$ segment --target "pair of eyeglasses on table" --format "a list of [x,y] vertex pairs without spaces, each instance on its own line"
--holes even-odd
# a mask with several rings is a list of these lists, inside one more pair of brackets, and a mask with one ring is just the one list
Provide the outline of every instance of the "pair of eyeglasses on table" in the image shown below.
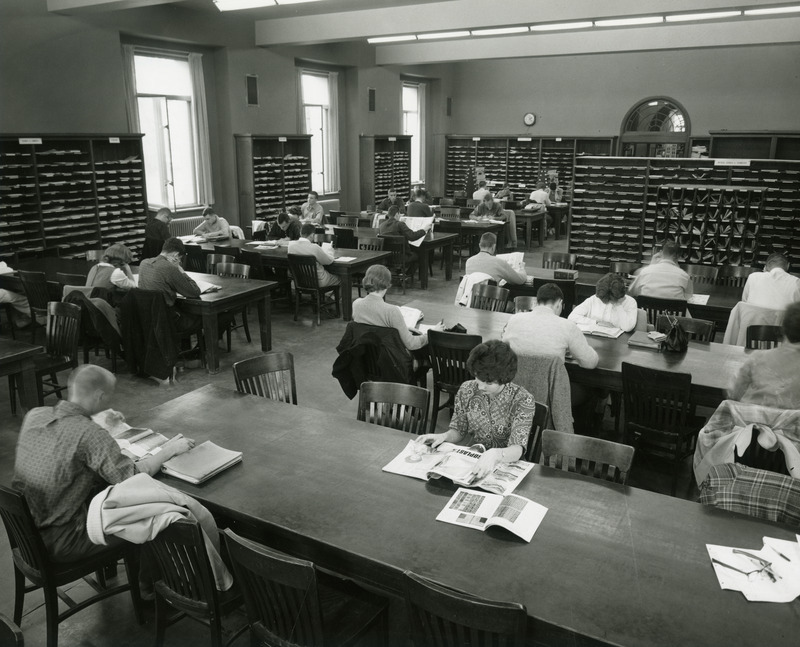
[[748,572],[720,561],[713,557],[711,562],[747,576],[749,581],[753,581],[765,577],[769,578],[770,581],[775,582],[782,577],[776,574],[772,568],[772,562],[766,560],[756,555],[740,549],[733,549],[732,553],[742,555],[748,558],[756,564],[761,566]]

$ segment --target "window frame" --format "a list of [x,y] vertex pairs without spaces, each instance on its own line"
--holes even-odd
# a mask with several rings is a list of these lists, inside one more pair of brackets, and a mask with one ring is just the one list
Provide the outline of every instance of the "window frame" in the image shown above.
[[[298,68],[299,119],[302,133],[312,135],[312,157],[311,161],[312,179],[312,189],[323,195],[337,194],[341,191],[340,168],[340,147],[338,121],[338,72],[331,70],[303,66]],[[329,100],[327,104],[306,102],[303,90],[303,78],[307,75],[326,79]],[[319,172],[315,167],[313,151],[314,147],[313,139],[316,133],[308,132],[306,112],[308,108],[320,109],[321,113],[321,148],[322,168]],[[321,176],[321,186],[315,183],[316,176]]]
[[[412,159],[411,166],[411,184],[425,184],[426,170],[425,142],[426,138],[426,111],[427,83],[422,80],[401,79],[400,109],[401,117],[400,131],[406,135],[411,135],[411,155]],[[409,111],[405,109],[403,90],[407,87],[414,87],[417,92],[417,102],[416,111]],[[415,142],[414,133],[409,133],[406,127],[407,115],[417,114],[417,124],[418,136]],[[414,158],[416,158],[419,177],[414,178]]]

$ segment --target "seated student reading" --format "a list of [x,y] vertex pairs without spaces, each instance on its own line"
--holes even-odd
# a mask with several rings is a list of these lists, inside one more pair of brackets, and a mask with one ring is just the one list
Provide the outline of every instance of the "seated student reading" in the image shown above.
[[786,309],[782,326],[785,339],[784,343],[772,349],[754,351],[747,361],[741,367],[728,395],[729,399],[783,409],[800,409],[800,301],[790,304]]
[[133,254],[130,249],[120,243],[112,245],[105,249],[100,261],[90,269],[85,283],[86,287],[101,287],[113,290],[114,288],[127,289],[135,288],[136,284],[129,265],[133,260]]
[[471,218],[482,219],[490,219],[505,222],[506,248],[516,249],[517,245],[516,222],[516,217],[514,211],[510,210],[505,210],[500,202],[496,202],[490,193],[487,192],[482,199],[481,203],[477,205],[470,216]]
[[577,324],[585,324],[598,323],[619,328],[626,332],[634,330],[637,320],[637,301],[628,295],[624,279],[620,276],[610,273],[603,276],[596,285],[596,294],[588,298],[573,309],[567,318]]
[[680,250],[676,242],[666,241],[660,251],[653,256],[651,263],[638,271],[627,292],[632,296],[645,296],[665,299],[688,300],[693,294],[693,283],[691,277],[678,264]]
[[476,465],[474,472],[480,478],[492,471],[498,462],[511,462],[521,459],[526,448],[534,414],[535,402],[532,396],[523,388],[512,382],[517,373],[517,357],[508,344],[497,339],[477,345],[471,352],[467,362],[467,368],[475,379],[463,383],[455,396],[454,413],[447,432],[422,435],[417,441],[436,447],[445,441],[460,444],[481,443],[486,449]]
[[300,223],[297,218],[285,212],[281,212],[278,216],[276,221],[272,223],[266,237],[269,240],[298,240],[300,237]]
[[428,199],[428,194],[425,188],[417,187],[412,194],[412,199],[406,207],[406,215],[410,217],[432,217],[433,213],[430,207],[427,203]]
[[469,258],[465,265],[465,274],[470,274],[478,272],[490,275],[495,282],[503,280],[512,285],[520,285],[526,282],[527,276],[525,272],[515,270],[506,260],[495,257],[497,237],[492,231],[482,234],[479,244],[480,250],[478,254]]
[[307,201],[301,205],[300,210],[301,214],[300,219],[302,223],[310,223],[321,227],[324,223],[324,210],[321,204],[318,203],[318,193],[315,191],[310,191],[307,197]]
[[315,225],[312,223],[304,223],[301,228],[299,240],[294,241],[290,241],[287,250],[288,254],[298,255],[313,256],[316,260],[316,268],[320,287],[328,287],[334,285],[338,285],[340,281],[339,277],[330,274],[324,267],[331,264],[335,261],[333,256],[328,254],[323,248],[310,241],[310,237],[315,233]]
[[78,560],[106,548],[91,542],[87,532],[87,514],[89,499],[95,494],[98,484],[117,484],[139,472],[156,475],[165,461],[194,447],[194,440],[178,436],[167,442],[159,453],[134,461],[125,456],[109,433],[92,420],[90,416],[107,408],[115,389],[116,379],[111,372],[95,365],[85,364],[73,370],[68,378],[68,398],[52,406],[34,408],[25,416],[17,443],[13,487],[24,494],[47,550],[55,562],[68,562]]
[[787,258],[781,253],[773,253],[767,258],[763,272],[756,272],[749,275],[742,292],[742,301],[763,308],[775,310],[782,310],[792,303],[800,300],[800,279],[788,273],[789,265]]
[[217,215],[211,207],[207,207],[203,210],[202,215],[204,222],[199,225],[193,230],[193,234],[197,236],[201,236],[209,241],[227,239],[231,237],[230,228],[228,222],[223,218]]
[[405,211],[405,203],[397,195],[397,190],[393,187],[388,190],[388,195],[379,204],[377,208],[378,212],[387,212],[394,205],[401,213]]

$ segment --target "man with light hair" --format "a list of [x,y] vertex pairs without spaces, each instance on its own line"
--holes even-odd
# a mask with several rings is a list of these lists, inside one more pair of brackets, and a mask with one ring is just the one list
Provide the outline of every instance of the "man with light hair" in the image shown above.
[[484,273],[490,275],[495,282],[503,280],[512,285],[524,284],[528,278],[525,272],[516,270],[505,260],[495,256],[497,236],[493,233],[487,232],[482,235],[479,244],[480,250],[478,254],[468,259],[465,266],[465,273],[470,274],[476,272]]
[[785,256],[779,253],[772,253],[767,259],[764,271],[750,274],[743,289],[742,300],[747,303],[760,307],[776,310],[783,310],[790,304],[800,301],[800,279],[788,273],[789,263]]
[[[111,372],[98,366],[87,364],[74,369],[68,379],[68,399],[58,401],[54,407],[33,408],[24,419],[17,444],[13,486],[24,495],[48,552],[55,562],[72,562],[101,551],[106,547],[90,542],[86,528],[88,503],[99,481],[115,485],[141,471],[152,476],[159,472],[164,462],[194,446],[193,440],[177,436],[166,443],[159,453],[134,461],[122,454],[116,442],[104,428],[94,422],[91,417],[107,408],[114,393],[116,380]],[[124,421],[124,416],[110,410],[106,415],[108,425]]]
[[678,264],[679,249],[676,243],[668,241],[663,244],[659,255],[655,256],[650,264],[639,270],[634,280],[628,288],[628,294],[634,297],[639,295],[664,299],[687,300],[693,295],[693,283],[691,277]]

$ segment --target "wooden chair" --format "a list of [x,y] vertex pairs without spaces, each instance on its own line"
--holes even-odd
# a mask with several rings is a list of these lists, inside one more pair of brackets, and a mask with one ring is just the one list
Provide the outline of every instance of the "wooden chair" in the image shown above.
[[9,331],[12,339],[16,339],[15,320],[15,315],[13,307],[11,304],[5,303],[7,304],[0,304],[0,311],[6,312],[5,313],[8,321]]
[[659,315],[657,319],[656,330],[663,333],[668,332],[672,326],[672,321],[676,320],[687,334],[689,340],[705,342],[713,342],[716,330],[714,321],[684,317],[672,317],[665,315]]
[[452,206],[440,206],[438,215],[440,220],[453,221],[461,222],[461,211],[460,207]]
[[337,248],[342,249],[356,249],[358,244],[355,235],[354,228],[346,227],[342,227],[334,226],[333,231],[337,241]]
[[389,382],[375,382],[363,382],[360,389],[357,419],[371,423],[420,435],[426,432],[428,420],[428,412],[430,393],[427,389],[412,385]]
[[272,290],[270,294],[270,298],[272,303],[279,301],[291,301],[291,281],[289,278],[288,270],[284,268],[273,268],[265,266],[260,253],[254,250],[242,249],[239,257],[239,261],[250,266],[250,276],[255,279],[262,280],[268,280],[277,282],[280,286]]
[[576,281],[573,279],[549,279],[533,277],[532,288],[535,294],[539,288],[548,283],[552,283],[560,287],[564,296],[564,306],[561,315],[562,318],[567,318],[574,307],[576,291]]
[[217,274],[216,268],[217,264],[222,263],[232,264],[236,262],[236,256],[225,254],[210,253],[206,255],[206,262],[205,273],[210,274]]
[[531,430],[528,439],[526,450],[523,458],[530,462],[538,462],[538,459],[541,455],[542,433],[547,423],[549,413],[549,409],[548,405],[536,401]]
[[495,312],[505,312],[510,292],[508,289],[483,283],[480,283],[473,286],[470,299],[470,307]]
[[537,304],[537,300],[535,296],[529,296],[518,296],[514,298],[515,313],[528,312],[532,310]]
[[97,249],[93,250],[85,250],[85,259],[88,261],[96,262],[101,260],[103,255],[104,249]]
[[622,362],[623,395],[625,418],[625,441],[639,452],[668,460],[672,464],[673,472],[671,495],[675,495],[679,470],[686,458],[693,455],[699,430],[704,423],[703,419],[695,416],[695,406],[691,401],[691,374],[657,370]]
[[[66,390],[67,386],[58,384],[57,372],[77,367],[78,361],[78,345],[80,332],[81,308],[73,304],[61,302],[49,302],[47,314],[45,354],[41,354],[34,357],[39,407],[44,405],[44,397],[54,394],[61,400],[61,391]],[[10,374],[8,380],[12,415],[16,415],[16,375]],[[45,375],[51,376],[49,381],[44,380]]]
[[0,647],[24,647],[24,636],[18,625],[4,615],[0,613]]
[[207,268],[207,262],[206,258],[209,254],[201,245],[195,244],[183,244],[186,251],[185,268],[187,270],[201,273],[213,273],[213,270],[209,272]]
[[[360,237],[356,239],[357,241],[357,249],[365,251],[382,251],[384,248],[384,238],[378,237]],[[359,297],[361,297],[361,284],[365,275],[364,272],[356,272],[352,277],[353,285],[357,288]]]
[[655,326],[659,316],[666,314],[673,316],[685,317],[687,312],[687,300],[665,299],[640,295],[635,297],[638,307],[646,311],[648,324]]
[[357,228],[359,224],[359,220],[358,216],[338,216],[336,219],[336,225],[337,227],[353,229]]
[[[224,643],[222,617],[242,605],[242,599],[237,587],[223,592],[217,591],[214,576],[207,553],[202,531],[198,523],[193,520],[178,520],[163,528],[156,537],[146,544],[158,568],[159,578],[155,583],[156,646],[163,646],[166,628],[185,617],[189,617],[209,627],[212,646],[217,647],[231,642],[247,629],[246,625],[237,631]],[[172,610],[179,612],[173,615]]]
[[451,647],[457,645],[491,645],[507,647],[521,647],[526,644],[527,610],[522,604],[491,601],[453,590],[405,570],[403,582],[411,641],[414,647]]
[[758,436],[760,432],[757,426],[753,426],[751,440],[747,448],[741,456],[738,455],[738,451],[734,449],[734,462],[740,464],[750,467],[774,472],[788,476],[792,476],[787,466],[784,452],[779,448],[774,451],[766,449],[759,444],[758,440]]
[[321,312],[325,295],[330,292],[334,295],[336,317],[340,317],[340,292],[341,288],[340,284],[324,287],[320,287],[317,271],[317,262],[314,256],[287,254],[288,262],[295,286],[295,309],[294,320],[297,321],[298,313],[302,294],[309,294],[312,298],[312,304],[317,316],[317,326],[321,325]]
[[[453,243],[453,254],[458,258],[458,266],[460,270],[463,259],[463,250],[469,251],[468,237],[464,234],[462,221],[459,215],[452,217],[442,218],[436,226],[436,230],[441,233],[455,233],[457,236]],[[440,269],[444,266],[445,256],[443,251],[441,260]]]
[[641,267],[641,263],[629,262],[623,262],[615,261],[610,263],[609,273],[627,276],[632,275],[635,271]]
[[28,300],[30,312],[31,328],[31,343],[35,343],[36,333],[37,329],[45,327],[37,321],[36,317],[46,317],[50,295],[45,272],[17,270],[17,274],[22,284],[25,295]]
[[230,245],[218,245],[214,244],[214,253],[221,255],[234,256],[234,261],[235,263],[238,259],[242,248]]
[[[0,513],[8,536],[14,568],[14,624],[21,625],[25,595],[41,588],[45,603],[47,647],[58,647],[58,625],[76,613],[96,602],[125,591],[130,591],[137,622],[142,623],[142,613],[138,582],[138,572],[135,549],[132,544],[126,543],[107,548],[86,558],[66,563],[54,563],[48,553],[24,496],[15,490],[0,485]],[[112,587],[93,580],[90,576],[116,564],[120,559],[124,559],[128,583]],[[94,590],[96,594],[76,604],[61,588],[83,578]],[[59,614],[59,599],[68,607]],[[26,587],[26,579],[32,583]]]
[[542,260],[542,267],[552,269],[576,269],[577,261],[577,255],[573,254],[554,252],[544,252]]
[[625,485],[632,463],[635,449],[631,446],[596,438],[547,429],[542,432],[542,464],[551,467]]
[[774,325],[752,325],[747,327],[746,336],[746,348],[755,349],[768,349],[773,348],[781,344],[783,340],[783,333],[782,326]]
[[474,209],[481,204],[481,200],[477,200],[469,198],[466,201],[465,206],[470,209]]
[[331,646],[361,644],[375,645],[385,641],[388,607],[388,601],[359,587],[353,583],[319,571],[312,562],[294,558],[238,536],[231,529],[225,529],[225,540],[236,580],[242,590],[250,629],[252,645],[308,646]]
[[[231,341],[232,331],[240,327],[244,329],[246,337],[248,343],[251,343],[251,338],[248,321],[248,306],[246,305],[232,311],[234,317],[226,327],[226,335],[227,351],[231,353]],[[232,277],[236,278],[249,279],[251,270],[250,266],[242,263],[236,263],[220,262],[216,264],[216,272],[217,276]],[[235,319],[237,313],[241,314],[242,323],[237,325]]]
[[705,265],[691,264],[685,264],[681,266],[689,275],[693,282],[693,283],[703,285],[714,285],[717,280],[719,269],[718,267]]
[[[439,410],[446,407],[452,408],[454,397],[461,385],[472,377],[466,367],[467,360],[472,349],[483,341],[481,336],[430,330],[428,334],[428,347],[433,373],[433,404],[431,412],[431,434],[435,431]],[[440,397],[443,392],[449,395],[447,402],[440,406]]]
[[716,284],[743,288],[750,274],[760,271],[756,268],[742,266],[724,265],[719,268]]
[[233,371],[236,387],[239,392],[251,394],[296,405],[297,401],[297,395],[293,355],[284,351],[273,351],[268,353],[234,363]]
[[324,243],[328,243],[335,247],[336,247],[337,241],[335,234],[320,233],[316,233],[311,236],[310,240],[316,244],[320,246]]
[[62,288],[66,285],[75,286],[85,286],[87,275],[58,272],[56,274],[56,280]]
[[[410,253],[407,239],[403,236],[393,236],[381,236],[384,241],[384,250],[388,251],[392,254],[387,264],[392,274],[392,281],[400,284],[402,288],[402,293],[405,294],[406,287],[406,283],[413,284],[413,272],[412,261],[413,257]],[[419,268],[419,272],[427,271],[424,268]]]

